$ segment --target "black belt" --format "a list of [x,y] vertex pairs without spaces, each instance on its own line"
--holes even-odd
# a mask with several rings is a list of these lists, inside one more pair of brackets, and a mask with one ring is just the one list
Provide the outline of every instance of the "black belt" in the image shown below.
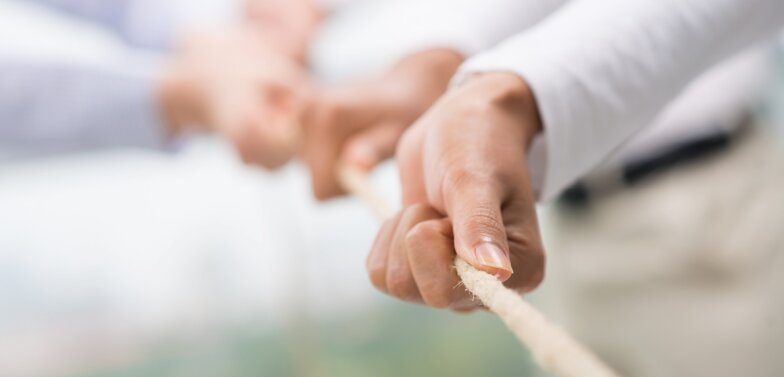
[[[706,137],[695,139],[678,144],[651,158],[625,165],[620,173],[620,187],[629,187],[640,184],[647,179],[679,166],[712,156],[729,148],[745,127],[741,127],[741,129],[734,132],[717,133]],[[600,194],[591,189],[584,181],[580,181],[563,192],[558,200],[559,204],[574,208],[585,207]]]

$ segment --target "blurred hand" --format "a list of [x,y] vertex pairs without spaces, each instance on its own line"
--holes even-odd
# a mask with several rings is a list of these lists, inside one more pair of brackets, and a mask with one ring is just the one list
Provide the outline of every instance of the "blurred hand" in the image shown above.
[[262,37],[274,47],[300,62],[305,62],[310,41],[323,16],[320,10],[316,5],[314,0],[246,0],[246,8],[249,21],[257,30]]
[[463,59],[456,53],[445,50],[434,50],[413,55],[404,59],[387,73],[373,80],[326,91],[315,97],[304,118],[301,153],[311,172],[314,195],[319,199],[324,200],[344,193],[336,179],[336,166],[340,160],[364,170],[370,170],[380,162],[392,156],[400,136],[445,91],[452,76]]
[[382,226],[366,262],[371,280],[377,288],[403,300],[423,303],[440,308],[447,307],[457,310],[469,310],[478,306],[460,286],[452,263],[456,254],[475,267],[499,277],[509,287],[522,292],[535,288],[543,278],[544,258],[535,209],[535,198],[530,188],[526,160],[526,150],[532,138],[541,128],[535,101],[525,82],[512,74],[492,73],[474,77],[445,96],[404,135],[397,152],[403,188],[404,210]]
[[296,152],[296,141],[299,117],[309,85],[305,73],[300,65],[264,44],[254,33],[243,30],[219,34],[196,34],[184,44],[173,60],[163,78],[160,91],[164,111],[174,132],[180,132],[192,125],[198,126],[196,130],[213,132],[231,140],[246,163],[259,165],[269,168],[276,168],[288,161]]

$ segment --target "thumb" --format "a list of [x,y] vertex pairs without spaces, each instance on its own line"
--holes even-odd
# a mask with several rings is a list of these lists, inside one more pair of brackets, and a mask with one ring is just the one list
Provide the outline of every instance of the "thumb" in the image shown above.
[[378,164],[394,155],[397,144],[405,129],[402,125],[396,122],[387,122],[367,129],[353,136],[347,140],[342,153],[342,160],[353,166],[365,171],[371,170]]
[[509,247],[501,209],[502,201],[502,190],[498,189],[491,184],[474,179],[461,179],[460,185],[451,185],[451,189],[446,192],[444,197],[446,210],[452,220],[455,240],[455,248],[458,255],[474,267],[497,277],[502,281],[508,280],[513,273],[509,253]]

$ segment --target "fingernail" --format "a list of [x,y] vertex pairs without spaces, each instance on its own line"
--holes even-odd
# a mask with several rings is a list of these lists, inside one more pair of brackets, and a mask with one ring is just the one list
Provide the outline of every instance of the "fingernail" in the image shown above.
[[506,254],[500,247],[493,243],[486,242],[481,244],[475,248],[475,252],[478,263],[483,266],[493,269],[500,270],[497,274],[505,276],[508,278],[513,272],[509,259]]

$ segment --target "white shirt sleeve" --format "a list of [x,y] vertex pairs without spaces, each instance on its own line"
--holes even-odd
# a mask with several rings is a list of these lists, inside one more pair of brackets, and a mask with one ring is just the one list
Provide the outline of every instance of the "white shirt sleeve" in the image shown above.
[[156,98],[157,77],[163,68],[162,56],[145,51],[128,48],[110,34],[70,18],[18,2],[0,2],[0,114],[0,149],[39,153],[69,151],[91,148],[127,146],[159,148],[167,144]]
[[325,77],[332,81],[339,81],[380,72],[409,54],[432,49],[448,49],[456,51],[467,57],[491,47],[508,37],[535,24],[564,4],[568,0],[405,0],[367,1],[355,0],[329,17],[320,31],[311,49],[310,54],[314,69],[320,77]]
[[711,66],[757,41],[773,37],[784,24],[784,0],[575,0],[533,29],[510,39],[493,50],[472,58],[461,69],[458,80],[471,72],[503,71],[516,73],[526,80],[535,94],[545,128],[543,139],[535,142],[530,165],[541,200],[551,199],[594,167],[655,118],[659,111],[696,76]]
[[38,3],[52,9],[64,12],[74,17],[93,22],[113,31],[128,43],[140,47],[162,49],[169,49],[181,34],[191,29],[218,27],[234,24],[241,18],[243,0],[27,0],[33,3]]
[[0,83],[0,149],[40,153],[64,152],[107,147],[123,147],[164,148],[166,140],[155,97],[154,70],[141,74],[132,74],[66,62],[38,61],[0,57],[0,70],[4,79]]
[[420,49],[436,47],[450,48],[469,56],[492,47],[503,40],[534,25],[563,5],[568,0],[430,0],[428,1],[416,1],[416,8],[401,11],[401,18],[396,20],[398,25],[397,30],[398,36],[405,35],[416,41],[410,49]]

